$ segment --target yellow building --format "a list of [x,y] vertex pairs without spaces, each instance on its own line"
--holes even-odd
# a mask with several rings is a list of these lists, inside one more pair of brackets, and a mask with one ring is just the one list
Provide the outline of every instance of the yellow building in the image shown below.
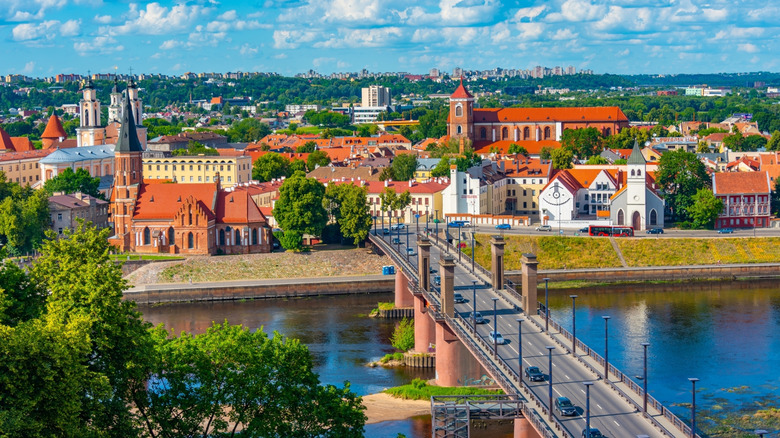
[[143,179],[168,179],[175,182],[188,183],[207,183],[214,182],[217,174],[221,177],[221,187],[231,187],[239,183],[250,181],[252,169],[250,156],[211,156],[200,155],[196,156],[181,156],[161,158],[143,158]]
[[38,162],[49,154],[54,150],[48,149],[43,150],[39,150],[19,152],[8,152],[0,154],[0,172],[3,172],[7,181],[19,183],[23,186],[34,185],[40,181],[41,177],[41,173]]

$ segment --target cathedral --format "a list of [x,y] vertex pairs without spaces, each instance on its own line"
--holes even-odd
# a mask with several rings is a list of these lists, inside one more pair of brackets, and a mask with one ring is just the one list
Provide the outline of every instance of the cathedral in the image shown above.
[[[116,78],[110,96],[110,105],[108,109],[108,117],[107,124],[103,126],[101,120],[101,104],[97,97],[97,91],[92,80],[88,78],[82,85],[82,98],[79,103],[80,126],[76,129],[77,137],[77,147],[106,145],[107,144],[116,144],[119,133],[123,97],[119,90]],[[146,148],[147,130],[142,124],[143,112],[142,102],[139,97],[137,86],[131,77],[126,88],[127,95],[133,114],[139,139],[144,149]]]

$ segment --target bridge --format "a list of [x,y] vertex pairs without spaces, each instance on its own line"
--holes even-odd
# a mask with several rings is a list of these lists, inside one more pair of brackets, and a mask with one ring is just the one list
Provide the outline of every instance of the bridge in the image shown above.
[[[536,257],[530,254],[522,254],[522,282],[519,286],[504,278],[504,239],[500,236],[491,237],[491,270],[485,269],[447,240],[448,234],[443,227],[434,231],[427,226],[425,234],[397,224],[394,229],[374,228],[369,237],[374,246],[391,258],[395,267],[395,307],[414,307],[415,352],[428,352],[430,346],[435,346],[436,384],[443,386],[463,386],[464,378],[475,380],[486,373],[510,398],[493,400],[493,410],[478,407],[478,400],[453,402],[432,400],[433,437],[471,437],[470,412],[499,413],[489,417],[513,421],[512,432],[516,438],[583,437],[589,420],[591,428],[598,428],[605,437],[620,438],[699,437],[690,427],[660,403],[644,392],[643,388],[550,318],[543,304],[537,302]],[[553,407],[556,397],[567,397],[577,406],[576,416],[564,416]],[[524,370],[535,365],[543,374],[543,381],[531,381]],[[501,346],[490,333],[498,331],[507,342]],[[465,229],[451,229],[461,234]]]

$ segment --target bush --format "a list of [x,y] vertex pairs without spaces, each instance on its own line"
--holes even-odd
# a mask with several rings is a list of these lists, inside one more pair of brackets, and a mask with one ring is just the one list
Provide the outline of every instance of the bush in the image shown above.
[[274,234],[279,241],[282,247],[289,251],[301,251],[303,247],[302,242],[302,236],[299,232],[295,231],[287,231],[283,232],[278,232]]
[[414,337],[414,321],[406,318],[403,318],[401,322],[396,325],[394,332],[391,338],[391,342],[392,346],[399,350],[407,351],[413,348],[415,340]]

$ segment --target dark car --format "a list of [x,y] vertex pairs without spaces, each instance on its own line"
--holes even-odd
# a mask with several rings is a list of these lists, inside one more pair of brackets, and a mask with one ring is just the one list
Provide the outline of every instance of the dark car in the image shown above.
[[413,256],[417,255],[414,249],[415,248],[406,248],[406,251],[409,256]]
[[589,233],[589,228],[587,225],[586,227],[580,228],[578,231],[581,233]]
[[462,294],[458,293],[454,293],[454,302],[457,303],[465,303],[466,301]]
[[555,408],[559,413],[560,415],[565,416],[572,416],[577,415],[577,409],[567,397],[558,397],[555,401]]
[[390,234],[390,230],[387,228],[383,228],[383,234],[386,234],[384,235]]
[[664,234],[664,230],[661,228],[654,228],[646,230],[646,234]]
[[392,244],[399,244],[401,243],[400,239],[396,237],[392,239]]
[[437,276],[434,276],[432,282],[434,286],[440,286],[441,284],[441,278],[439,275],[435,275]]
[[532,381],[545,381],[545,375],[540,371],[538,367],[534,366],[530,366],[525,369],[524,373],[527,378]]
[[719,229],[717,233],[720,234],[730,234],[734,232],[735,231],[731,228],[721,228],[723,229]]
[[590,430],[590,434],[588,434],[588,430],[587,429],[583,429],[582,434],[582,438],[605,438],[599,430],[599,429],[591,427]]
[[479,324],[483,324],[487,323],[487,319],[486,319],[482,316],[480,312],[476,312],[476,314],[475,315],[473,311],[470,315],[469,313],[469,318],[475,317],[474,318],[476,323]]
[[436,273],[438,272],[437,269],[435,269],[431,267],[430,269],[430,273]]

